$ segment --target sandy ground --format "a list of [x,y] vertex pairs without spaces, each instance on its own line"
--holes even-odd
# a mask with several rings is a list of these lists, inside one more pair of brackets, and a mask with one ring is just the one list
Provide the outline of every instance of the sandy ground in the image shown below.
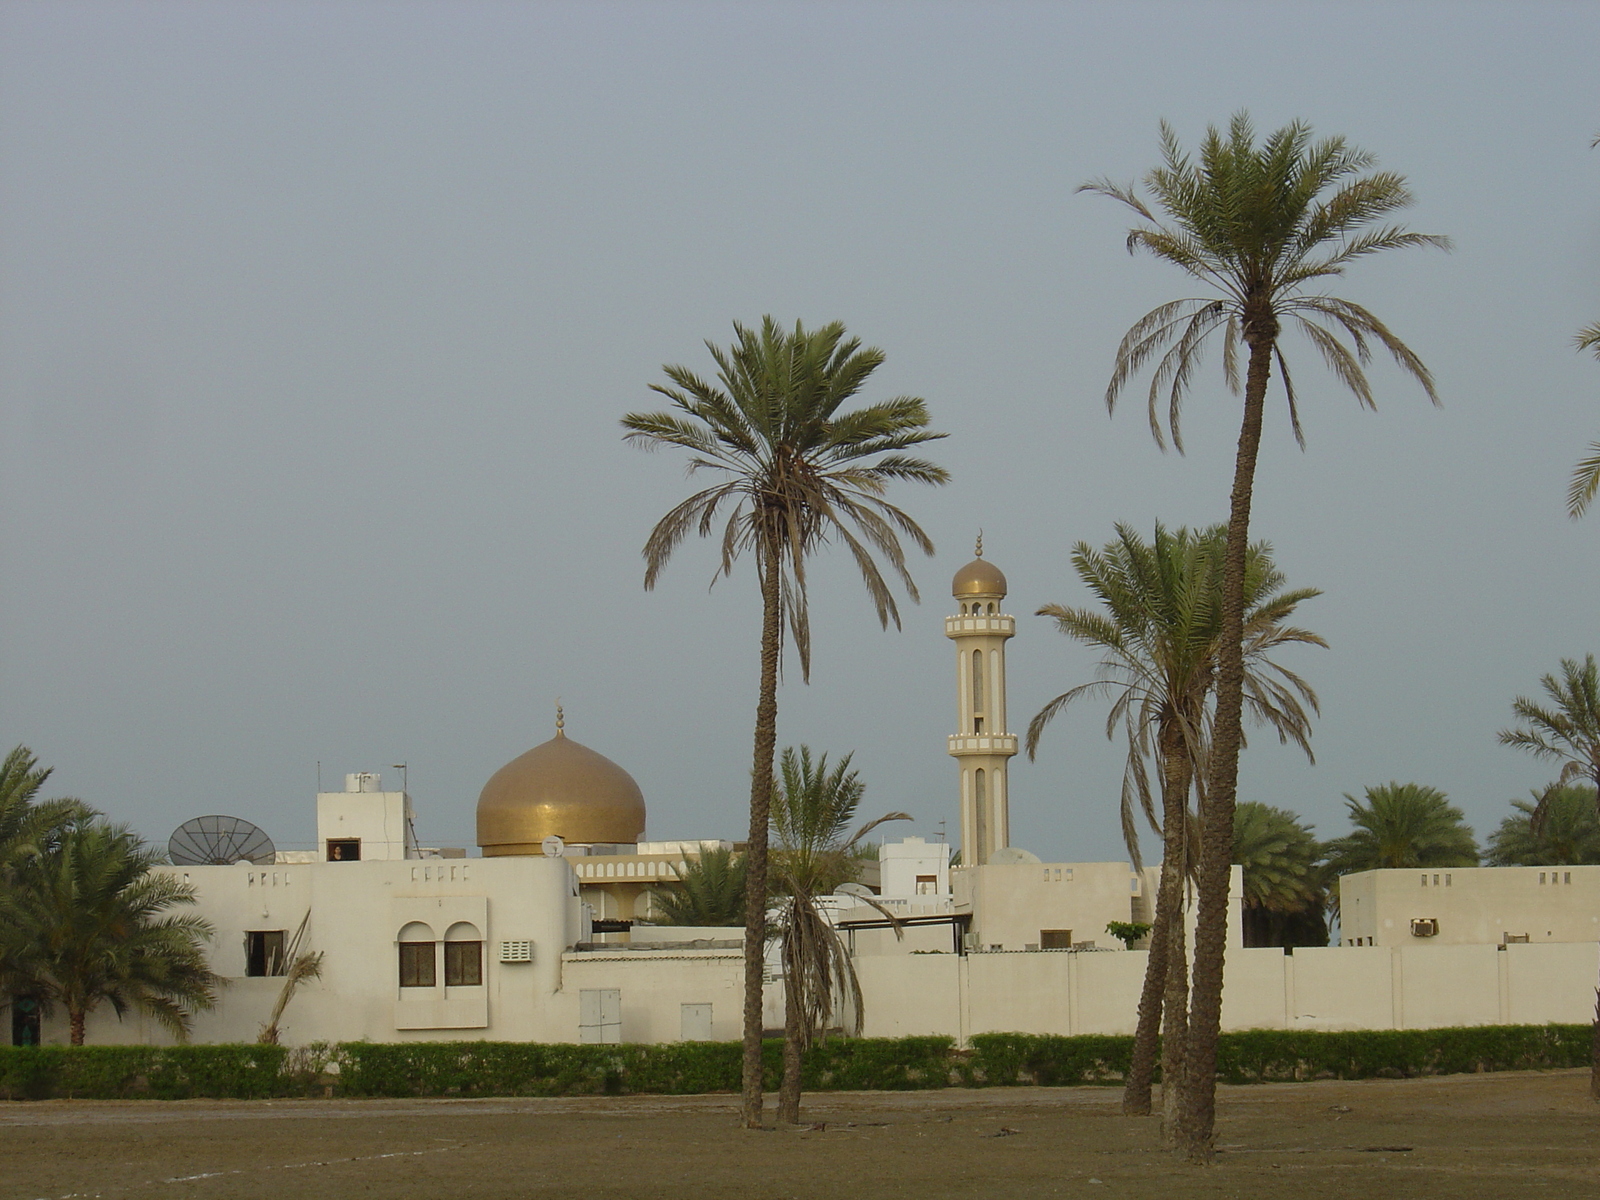
[[1221,1088],[1218,1163],[1198,1170],[1176,1162],[1158,1149],[1155,1122],[1119,1116],[1117,1091],[1097,1088],[819,1094],[808,1099],[806,1116],[819,1127],[756,1132],[738,1129],[732,1096],[447,1101],[62,1102],[0,1104],[0,1196],[7,1200],[84,1198],[385,1197],[648,1197],[666,1200],[999,1197],[1356,1197],[1600,1197],[1600,1106],[1588,1101],[1586,1071]]

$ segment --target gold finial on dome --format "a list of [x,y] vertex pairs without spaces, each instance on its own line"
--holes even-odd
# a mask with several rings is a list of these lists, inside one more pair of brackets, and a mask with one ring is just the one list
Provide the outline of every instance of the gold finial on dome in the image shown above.
[[557,697],[556,706],[556,737],[564,737],[564,710],[559,696]]
[[975,553],[975,557],[982,558],[983,550],[983,532],[980,527],[976,538]]

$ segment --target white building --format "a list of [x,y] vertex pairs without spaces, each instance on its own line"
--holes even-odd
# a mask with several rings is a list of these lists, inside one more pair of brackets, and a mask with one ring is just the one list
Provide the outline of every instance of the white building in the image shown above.
[[[555,737],[506,764],[488,780],[477,803],[478,858],[418,846],[410,798],[365,773],[316,798],[317,849],[261,863],[161,867],[195,886],[200,911],[217,929],[210,962],[227,984],[218,1008],[195,1018],[196,1042],[253,1041],[283,988],[283,967],[293,951],[322,953],[322,976],[297,993],[280,1024],[284,1041],[498,1040],[640,1042],[737,1038],[741,1027],[741,930],[649,927],[650,897],[714,842],[645,842],[646,803],[635,781],[618,764],[566,737],[559,709]],[[858,893],[835,896],[829,906],[857,956],[868,1035],[1132,1032],[1146,957],[1107,936],[1108,923],[1150,921],[1155,872],[1135,873],[1128,863],[1047,863],[1009,843],[1008,763],[1018,747],[1006,715],[1005,648],[1016,622],[1002,611],[1006,579],[980,555],[954,578],[958,612],[944,623],[956,650],[957,729],[948,746],[957,762],[961,849],[913,837],[881,847],[876,902],[896,915],[902,936]],[[1345,946],[1310,950],[1244,949],[1240,941],[1242,880],[1235,867],[1223,1019],[1225,1028],[1413,1028],[1434,1025],[1587,1020],[1592,1013],[1600,924],[1600,867],[1375,871],[1343,881]],[[166,1042],[165,1031],[135,1014],[122,1022],[104,1005],[89,1017],[90,1042]],[[768,986],[766,1024],[781,1025],[781,986]],[[61,1014],[45,1025],[44,1041],[67,1040]]]

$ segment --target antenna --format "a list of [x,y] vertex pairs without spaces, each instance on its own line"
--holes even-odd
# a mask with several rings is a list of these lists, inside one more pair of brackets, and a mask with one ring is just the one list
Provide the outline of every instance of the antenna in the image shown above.
[[404,762],[392,764],[393,769],[398,769],[402,771],[402,792],[409,794],[408,779],[408,764]]
[[228,865],[242,861],[265,865],[275,862],[275,847],[267,834],[249,821],[230,816],[209,815],[185,821],[171,836],[168,848],[170,860],[176,865]]

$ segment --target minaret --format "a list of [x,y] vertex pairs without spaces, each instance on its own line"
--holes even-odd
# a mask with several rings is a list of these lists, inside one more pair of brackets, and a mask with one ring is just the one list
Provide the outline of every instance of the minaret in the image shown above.
[[999,611],[1008,586],[1002,572],[982,557],[982,538],[979,534],[975,560],[956,573],[951,589],[958,602],[958,614],[945,619],[946,636],[956,643],[959,732],[949,738],[949,753],[957,759],[960,775],[961,849],[963,866],[985,865],[996,851],[1009,845],[1007,760],[1018,752],[1017,737],[1008,731],[1006,712],[1005,642],[1015,634],[1014,618]]

